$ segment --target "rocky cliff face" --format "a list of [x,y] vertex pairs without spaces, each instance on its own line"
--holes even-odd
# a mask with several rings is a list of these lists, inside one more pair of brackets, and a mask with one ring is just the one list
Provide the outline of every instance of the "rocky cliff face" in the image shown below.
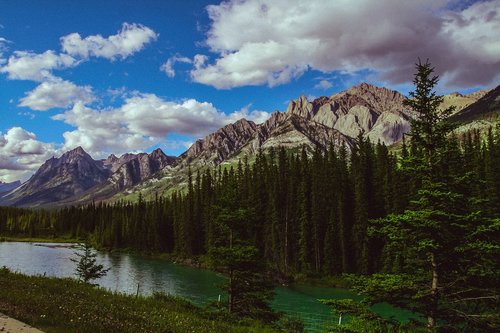
[[380,141],[386,144],[391,144],[401,139],[403,133],[408,131],[410,127],[409,122],[410,114],[403,106],[404,96],[398,92],[390,89],[376,87],[367,83],[363,83],[338,94],[334,94],[330,97],[322,97],[310,102],[303,96],[291,102],[285,112],[322,124],[329,128],[333,128],[348,137],[355,138],[360,134],[375,142]]
[[380,141],[386,144],[391,144],[401,139],[403,134],[409,131],[410,127],[409,121],[410,117],[403,107],[404,96],[395,91],[363,83],[341,93],[327,97],[323,97],[310,101],[304,96],[290,102],[285,112],[274,112],[268,120],[262,124],[258,125],[244,119],[232,124],[228,125],[198,141],[181,156],[184,162],[198,161],[204,164],[216,165],[242,152],[249,154],[255,153],[259,149],[265,149],[281,146],[289,149],[304,146],[313,149],[318,146],[323,148],[331,144],[337,146],[344,145],[349,149],[357,136],[361,134],[374,142]]
[[[120,189],[134,185],[150,177],[155,173],[176,162],[177,158],[165,155],[161,149],[157,149],[149,154],[143,153],[135,155],[131,154],[127,154],[122,156],[113,163],[111,169],[114,171],[110,178],[110,182]],[[119,163],[120,159],[122,163]]]
[[332,144],[337,147],[344,145],[349,149],[352,145],[352,140],[341,133],[337,130],[316,122],[309,121],[305,118],[292,113],[286,113],[274,112],[270,118],[264,123],[257,127],[256,131],[252,137],[242,150],[244,153],[255,153],[260,149],[266,150],[272,147],[283,147],[289,149],[298,148],[305,146],[312,150],[318,147],[324,148]]
[[202,139],[198,140],[184,153],[179,157],[188,163],[196,159],[205,164],[217,165],[242,148],[248,142],[255,132],[257,128],[257,125],[251,121],[247,121],[246,119],[241,119],[234,123],[227,125]]
[[138,154],[137,154],[128,153],[124,154],[119,157],[117,157],[113,154],[109,155],[107,159],[103,160],[101,160],[102,165],[107,169],[111,170],[111,172],[115,172],[119,167],[128,162],[138,157]]

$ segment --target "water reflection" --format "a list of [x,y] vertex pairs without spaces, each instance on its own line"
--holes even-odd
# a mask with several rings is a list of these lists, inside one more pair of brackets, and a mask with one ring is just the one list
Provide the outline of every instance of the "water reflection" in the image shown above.
[[[123,253],[98,253],[97,262],[110,269],[107,275],[97,280],[97,284],[112,291],[130,294],[135,294],[139,284],[139,293],[143,295],[151,295],[154,291],[159,291],[191,300],[194,304],[205,305],[211,301],[215,301],[222,292],[220,287],[225,279],[211,271],[173,264],[168,261]],[[75,264],[70,260],[75,257],[75,249],[69,245],[49,243],[45,244],[13,242],[0,242],[0,266],[6,266],[11,270],[30,275],[43,275],[61,277],[75,277],[74,272]],[[303,318],[308,332],[323,331],[324,323],[335,321],[330,312],[329,308],[317,300],[321,298],[360,298],[346,289],[324,288],[305,286],[295,286],[290,288],[277,288],[275,298],[272,303],[273,309]],[[386,310],[392,315],[396,314],[408,318],[408,314],[390,307]]]

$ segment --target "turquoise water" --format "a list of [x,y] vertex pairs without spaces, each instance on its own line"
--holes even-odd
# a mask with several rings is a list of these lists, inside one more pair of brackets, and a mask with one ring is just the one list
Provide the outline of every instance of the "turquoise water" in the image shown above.
[[[111,269],[106,276],[96,281],[99,285],[112,291],[134,294],[138,291],[143,295],[151,295],[154,291],[159,291],[188,299],[198,305],[204,305],[211,301],[216,301],[222,292],[220,286],[224,281],[224,277],[208,270],[194,268],[175,264],[165,260],[124,253],[110,253],[100,252],[98,258],[98,262]],[[69,244],[46,243],[0,242],[0,267],[5,266],[14,271],[30,275],[43,275],[59,277],[74,277],[74,264],[70,259],[75,257],[73,248]],[[337,322],[338,318],[334,318],[328,307],[320,303],[317,299],[333,298],[338,299],[345,298],[362,299],[347,289],[325,288],[303,285],[296,285],[288,287],[276,287],[276,296],[272,303],[272,307],[293,317],[299,317],[304,321],[307,332],[323,332],[325,324]],[[409,314],[395,309],[387,304],[381,304],[379,313],[388,316],[393,315],[400,319],[408,318]]]

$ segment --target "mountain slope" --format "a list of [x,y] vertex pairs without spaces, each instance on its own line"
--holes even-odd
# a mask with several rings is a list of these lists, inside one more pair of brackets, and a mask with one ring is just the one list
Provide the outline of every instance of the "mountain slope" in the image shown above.
[[2,198],[0,202],[4,204],[23,206],[27,205],[34,206],[52,203],[62,200],[66,198],[85,191],[93,186],[102,182],[109,177],[110,171],[104,168],[97,162],[92,159],[80,146],[74,149],[65,153],[59,158],[52,158],[46,161],[28,181]]
[[374,142],[380,141],[386,144],[391,144],[401,139],[403,133],[409,131],[409,121],[412,114],[402,105],[405,97],[397,91],[377,87],[366,83],[362,83],[343,92],[327,97],[322,97],[310,102],[303,96],[291,102],[285,112],[297,115],[308,120],[316,122],[337,130],[341,133],[351,138],[355,138],[361,134]]
[[500,114],[500,85],[487,93],[482,97],[474,103],[471,104],[461,110],[450,117],[451,120],[458,123],[465,123],[470,122],[476,120],[490,120],[495,121]]
[[251,121],[245,119],[241,119],[236,122],[225,126],[213,133],[207,136],[203,139],[198,140],[184,153],[180,157],[186,164],[196,160],[204,164],[217,165],[240,150],[249,140],[256,131],[257,125]]
[[161,170],[173,165],[178,161],[178,158],[165,155],[162,150],[158,148],[149,154],[145,153],[135,154],[125,154],[118,158],[113,155],[101,162],[110,170],[114,171],[107,179],[84,192],[68,198],[59,204],[68,204],[83,203],[103,200],[142,182],[148,179]]
[[17,181],[6,183],[0,181],[0,194],[3,193],[5,193],[13,190],[21,185],[21,183],[18,179]]

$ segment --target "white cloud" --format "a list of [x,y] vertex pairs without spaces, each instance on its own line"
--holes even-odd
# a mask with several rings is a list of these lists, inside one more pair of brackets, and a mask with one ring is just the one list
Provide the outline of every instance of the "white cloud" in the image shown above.
[[266,84],[270,86],[286,83],[312,69],[327,73],[337,70],[354,72],[365,69],[376,70],[379,78],[393,84],[411,81],[416,57],[429,58],[449,84],[472,85],[486,85],[498,79],[500,62],[499,40],[500,30],[500,0],[477,2],[464,9],[452,11],[445,9],[456,0],[433,0],[411,1],[387,0],[374,1],[368,0],[310,0],[306,2],[298,0],[277,0],[273,1],[251,0],[229,0],[217,5],[208,5],[207,10],[212,23],[205,43],[217,57],[214,62],[209,62],[207,56],[199,54],[190,73],[194,81],[225,89],[241,86]]
[[0,37],[0,65],[4,64],[7,61],[3,57],[4,52],[8,49],[6,45],[7,44],[10,42],[6,39],[2,37]]
[[37,170],[44,161],[58,153],[53,144],[38,141],[35,134],[19,127],[12,127],[4,134],[0,132],[0,181],[9,182],[17,180],[25,180],[36,170]]
[[145,45],[157,39],[159,35],[150,28],[140,24],[135,24],[123,23],[122,28],[119,32],[106,38],[100,35],[93,35],[82,38],[79,33],[74,33],[61,37],[62,50],[68,54],[76,57],[80,57],[84,59],[91,57],[100,57],[114,60],[119,58],[124,59],[133,54],[143,49]]
[[79,101],[85,104],[92,103],[95,99],[91,86],[78,86],[68,81],[57,79],[58,80],[47,81],[40,84],[33,90],[27,93],[25,97],[21,99],[19,106],[23,106],[31,108],[32,110],[43,111],[54,108],[65,108],[71,106]]
[[161,65],[160,70],[166,73],[168,77],[172,78],[175,77],[175,71],[173,67],[176,62],[189,63],[189,64],[194,62],[190,59],[186,57],[176,56],[172,56],[174,57],[169,58],[165,63]]
[[54,116],[54,120],[61,120],[77,128],[64,133],[65,142],[63,150],[71,149],[77,146],[81,146],[94,156],[103,157],[110,153],[118,154],[134,150],[143,150],[156,144],[168,143],[167,136],[174,133],[200,138],[227,124],[244,117],[261,122],[268,118],[270,114],[263,111],[249,111],[249,106],[240,110],[227,115],[217,109],[210,103],[190,99],[180,102],[166,101],[153,94],[142,94],[138,93],[126,99],[121,107],[113,109],[96,110],[85,106],[79,102],[70,110]]
[[500,1],[478,2],[461,12],[453,13],[447,13],[441,34],[445,37],[454,41],[454,51],[463,53],[461,59],[457,59],[456,68],[450,68],[446,74],[447,80],[459,86],[465,86],[478,83],[490,79],[492,83],[498,84],[500,76]]
[[66,54],[56,54],[53,50],[49,50],[41,54],[39,54],[27,51],[15,51],[9,58],[7,64],[0,68],[0,73],[6,73],[9,79],[16,80],[27,80],[38,81],[51,80],[55,78],[52,73],[52,70],[57,69],[62,69],[74,66],[78,63],[74,58]]
[[255,122],[256,124],[260,124],[264,122],[272,115],[268,112],[259,110],[250,110],[252,104],[248,104],[241,109],[232,113],[227,116],[227,120],[223,125],[230,123],[233,123],[243,118],[247,119],[247,120]]
[[326,80],[322,79],[324,80],[320,80],[314,87],[315,89],[319,89],[326,90],[331,88],[332,87],[333,87],[332,83],[330,81]]

